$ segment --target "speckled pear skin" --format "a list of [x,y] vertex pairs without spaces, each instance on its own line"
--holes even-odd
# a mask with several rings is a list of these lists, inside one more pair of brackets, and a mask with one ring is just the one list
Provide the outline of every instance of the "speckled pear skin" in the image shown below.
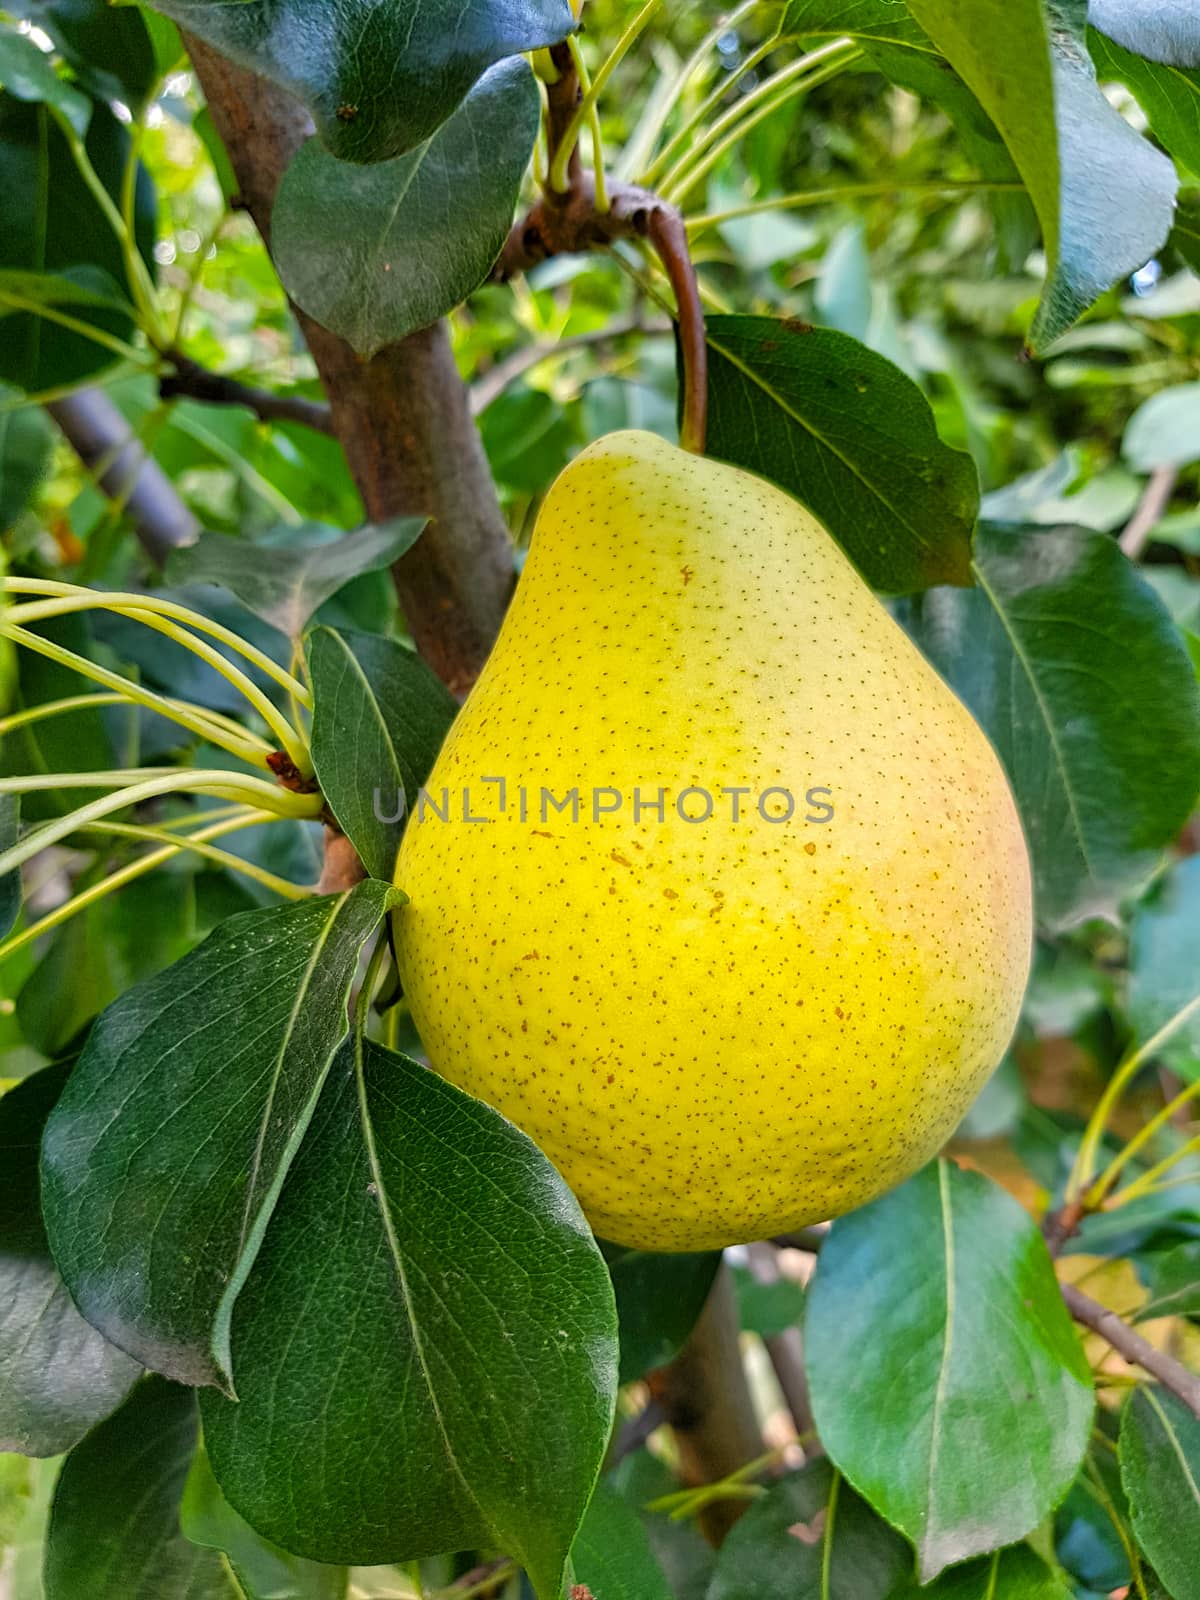
[[[561,474],[542,507],[525,570],[495,649],[449,736],[426,788],[438,803],[449,789],[452,820],[410,820],[395,875],[410,901],[394,914],[399,971],[430,1061],[442,1075],[497,1108],[536,1140],[573,1188],[598,1235],[634,1248],[689,1252],[769,1236],[853,1209],[910,1175],[939,1149],[1000,1059],[1014,1029],[1031,959],[1031,886],[1025,843],[1003,771],[983,734],[814,519],[782,491],[736,468],[690,455],[650,434],[622,431],[595,442]],[[790,788],[797,805],[790,822],[763,820],[754,798],[772,785]],[[682,821],[674,797],[694,784],[718,802],[707,822]],[[580,820],[537,809],[543,784],[557,795],[581,788]],[[807,823],[806,790],[827,788],[832,820]],[[592,818],[593,788],[620,790],[622,809]],[[632,813],[634,787],[650,800],[667,788],[666,815]],[[721,787],[749,786],[735,824]],[[462,789],[490,822],[463,822]],[[519,786],[528,788],[527,820],[519,819]]]

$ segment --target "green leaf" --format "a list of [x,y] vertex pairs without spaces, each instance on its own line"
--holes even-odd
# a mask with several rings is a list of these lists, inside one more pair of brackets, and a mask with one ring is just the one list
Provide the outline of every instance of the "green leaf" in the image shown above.
[[1063,1580],[1028,1545],[1017,1545],[954,1569],[929,1586],[920,1586],[915,1582],[904,1585],[889,1596],[889,1600],[1071,1600],[1072,1592]]
[[315,770],[329,807],[373,876],[392,882],[399,841],[407,818],[458,709],[453,696],[413,651],[380,635],[321,627],[313,631],[307,645],[314,700],[311,746]]
[[[1136,1039],[1145,1043],[1200,991],[1200,856],[1173,863],[1150,895],[1137,907],[1130,933],[1128,1010]],[[1155,1058],[1190,1080],[1200,1074],[1200,1018],[1194,1018],[1155,1052]]]
[[[19,914],[22,900],[22,882],[19,868],[0,877],[0,938],[6,937],[13,927]],[[17,842],[19,834],[20,800],[18,795],[4,794],[0,796],[0,852],[7,851]]]
[[1160,64],[1132,53],[1093,29],[1088,36],[1089,49],[1100,81],[1120,81],[1134,94],[1146,115],[1154,136],[1180,164],[1195,174],[1200,174],[1200,70]]
[[56,1486],[47,1539],[44,1575],[46,1600],[186,1600],[239,1600],[239,1593],[218,1554],[187,1542],[179,1526],[179,1501],[198,1439],[198,1416],[193,1392],[151,1376],[138,1385],[120,1410],[92,1431],[66,1460]]
[[323,144],[341,161],[379,162],[404,154],[431,137],[487,69],[505,58],[562,40],[576,26],[567,0],[476,0],[465,8],[459,0],[346,0],[337,5],[313,7],[311,0],[259,0],[241,4],[220,0],[156,0],[156,7],[236,61],[292,90],[311,111]]
[[1137,1312],[1135,1320],[1145,1321],[1168,1316],[1200,1317],[1200,1241],[1190,1240],[1154,1258],[1149,1280],[1149,1299]]
[[159,68],[147,26],[140,12],[133,5],[117,6],[106,0],[10,0],[4,9],[39,26],[52,40],[84,86],[98,99],[123,101],[135,110],[141,107],[159,78]]
[[1187,67],[1200,65],[1200,18],[1190,0],[1141,0],[1134,6],[1127,0],[1088,0],[1088,20],[1097,29],[1129,50],[1157,62]]
[[1176,213],[1175,224],[1169,239],[1169,244],[1176,249],[1193,272],[1200,273],[1200,192],[1192,190],[1180,195]]
[[[63,308],[71,312],[78,307],[112,311],[127,317],[132,315],[132,306],[117,284],[107,273],[96,267],[84,266],[67,269],[58,275],[10,268],[0,270],[0,293],[7,293],[46,307]],[[0,305],[0,315],[7,317],[18,314]]]
[[[754,1500],[723,1543],[706,1600],[886,1600],[911,1566],[911,1553],[904,1541],[873,1513],[846,1482],[837,1479],[827,1460],[818,1460],[773,1485],[762,1498]],[[829,1583],[822,1576],[829,1542]]]
[[251,610],[295,642],[316,610],[352,578],[388,566],[411,548],[427,524],[423,517],[405,517],[379,525],[368,525],[348,534],[325,528],[290,529],[287,545],[273,546],[203,531],[195,544],[171,553],[166,573],[170,582],[216,584],[230,591]]
[[313,1563],[280,1550],[256,1533],[226,1500],[212,1472],[203,1445],[196,1453],[183,1492],[180,1516],[183,1533],[195,1545],[224,1552],[247,1600],[344,1600],[349,1578],[347,1568]]
[[193,906],[186,876],[165,871],[131,883],[117,895],[103,897],[50,933],[36,966],[17,994],[16,1012],[25,1040],[50,1058],[70,1047],[93,1018],[126,989],[158,972],[185,953],[195,941]]
[[233,916],[173,968],[123,994],[96,1022],[71,1080],[48,1122],[43,1149],[43,1204],[51,1246],[74,1299],[90,1322],[145,1365],[189,1383],[232,1385],[228,1322],[338,1046],[347,1033],[346,1001],[362,947],[379,926],[393,895],[385,885],[366,881],[350,892]]
[[734,1268],[734,1280],[739,1311],[739,1324],[744,1331],[752,1332],[764,1339],[773,1338],[802,1323],[805,1304],[804,1286],[793,1278],[781,1276],[772,1281],[759,1281],[748,1268]]
[[1200,459],[1200,382],[1189,382],[1160,389],[1136,409],[1128,421],[1122,443],[1122,455],[1135,470],[1149,472],[1158,467],[1183,467]]
[[1145,881],[1194,805],[1200,777],[1200,695],[1185,645],[1161,603],[1109,536],[1078,528],[1016,531],[983,525],[976,536],[977,590],[932,592],[916,604],[914,631],[924,652],[976,716],[996,747],[1013,788],[1032,854],[1038,916],[1044,925],[1059,929],[1090,916],[1115,916],[1117,900]]
[[872,587],[894,593],[970,581],[970,540],[979,498],[976,470],[970,457],[940,442],[928,403],[915,384],[890,362],[841,332],[760,316],[712,316],[706,322],[710,356],[708,446],[710,454],[772,479],[807,505],[844,547]]
[[[24,510],[46,474],[54,444],[56,430],[46,412],[39,406],[0,411],[0,535],[10,529]],[[8,401],[16,392],[0,385],[0,402]],[[0,691],[0,706],[4,700]]]
[[[789,0],[781,32],[834,37],[850,34],[858,40],[870,62],[893,82],[944,110],[952,121],[962,147],[983,178],[996,183],[1020,183],[1020,175],[995,125],[970,89],[937,50],[901,0]],[[988,196],[1006,264],[1019,270],[1036,239],[1036,220],[1027,194],[998,192]]]
[[[0,208],[0,270],[71,278],[86,288],[101,293],[101,285],[126,281],[121,251],[108,221],[80,175],[63,134],[44,108],[0,93],[0,190],[6,201]],[[88,338],[31,313],[5,317],[0,338],[0,380],[31,392],[75,383],[114,363],[114,352]],[[95,105],[85,143],[89,158],[110,196],[118,197],[128,149],[128,135],[106,106]],[[137,189],[137,238],[141,254],[150,261],[156,218],[155,193],[143,170],[139,170]],[[77,319],[126,340],[132,336],[134,326],[127,310],[74,308]]]
[[669,1255],[604,1246],[616,1300],[620,1337],[620,1383],[628,1383],[671,1360],[681,1349],[703,1309],[721,1261],[721,1252]]
[[86,132],[92,111],[92,101],[72,87],[56,72],[50,59],[28,36],[19,34],[9,27],[0,24],[0,87],[18,99],[29,102],[48,104],[60,112],[82,137]]
[[372,1564],[482,1546],[510,1553],[526,1567],[541,1600],[558,1600],[567,1553],[590,1495],[611,1427],[616,1385],[616,1322],[609,1277],[574,1198],[536,1147],[499,1115],[414,1063],[364,1040],[358,1065],[348,1044],[339,1059],[234,1315],[233,1338],[240,1404],[207,1390],[201,1397],[205,1436],[214,1471],[229,1501],[270,1540],[316,1560]]
[[922,1581],[929,1581],[947,1566],[1027,1536],[1065,1495],[1087,1447],[1095,1403],[1090,1373],[1039,1230],[1011,1197],[982,1176],[939,1161],[887,1196],[835,1222],[809,1289],[805,1344],[816,1426],[825,1449],[862,1495],[917,1546]]
[[50,1255],[39,1205],[38,1158],[44,1124],[68,1077],[72,1063],[65,1061],[32,1074],[0,1096],[0,1449],[36,1456],[52,1456],[70,1448],[98,1421],[114,1410],[142,1370],[86,1323],[75,1308]]
[[648,1534],[635,1509],[603,1481],[598,1484],[572,1548],[572,1564],[577,1582],[586,1586],[596,1600],[673,1600],[673,1593],[651,1547]]
[[1174,1600],[1200,1600],[1200,1422],[1182,1402],[1159,1387],[1142,1387],[1133,1393],[1122,1416],[1119,1446],[1122,1481],[1128,1497],[1137,1543],[1158,1572]]
[[1084,41],[1082,8],[1077,0],[1054,0],[1045,13],[1039,0],[909,0],[910,10],[978,98],[1001,133],[1026,184],[1042,226],[1049,266],[1047,279],[1029,337],[1032,349],[1041,353],[1111,285],[1143,264],[1165,240],[1172,222],[1176,180],[1173,165],[1128,125],[1099,90]]
[[344,338],[364,357],[432,322],[458,305],[486,278],[505,241],[538,126],[541,98],[529,65],[517,57],[490,68],[457,109],[426,142],[394,160],[358,168],[336,159],[314,138],[301,147],[284,176],[272,218],[272,252],[283,283],[294,301],[320,324]]
[[787,0],[780,21],[779,33],[782,37],[819,35],[828,36],[848,34],[859,39],[895,44],[937,54],[928,35],[917,23],[903,0]]

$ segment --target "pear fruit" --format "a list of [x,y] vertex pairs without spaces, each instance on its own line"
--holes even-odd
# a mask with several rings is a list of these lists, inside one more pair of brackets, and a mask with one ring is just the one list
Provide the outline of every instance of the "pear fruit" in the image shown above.
[[949,1136],[1005,1050],[1018,1015],[1032,949],[1028,855],[1007,782],[988,740],[813,517],[774,485],[641,432],[617,432],[589,446],[560,476],[544,502],[518,589],[493,652],[448,737],[400,845],[395,879],[409,899],[394,915],[398,962],[414,1019],[434,1069],[523,1128],[562,1172],[599,1236],[644,1250],[693,1251],[774,1235],[854,1208],[915,1172]]

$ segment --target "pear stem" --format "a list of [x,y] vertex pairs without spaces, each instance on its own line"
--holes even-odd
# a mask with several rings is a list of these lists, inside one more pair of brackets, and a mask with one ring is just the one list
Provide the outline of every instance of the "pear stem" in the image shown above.
[[692,452],[704,452],[707,405],[707,353],[702,302],[689,246],[687,228],[679,209],[651,190],[632,183],[605,181],[603,173],[584,170],[576,136],[587,97],[582,91],[577,61],[569,43],[549,48],[557,78],[546,84],[545,124],[548,175],[541,198],[513,226],[492,275],[502,283],[555,255],[606,249],[621,240],[645,239],[659,257],[675,295],[682,368],[681,445]]
[[646,236],[662,263],[675,294],[682,370],[682,400],[680,424],[680,445],[693,453],[702,454],[705,448],[707,411],[707,347],[703,308],[696,274],[689,250],[687,232],[682,216],[676,208],[658,204],[647,212]]

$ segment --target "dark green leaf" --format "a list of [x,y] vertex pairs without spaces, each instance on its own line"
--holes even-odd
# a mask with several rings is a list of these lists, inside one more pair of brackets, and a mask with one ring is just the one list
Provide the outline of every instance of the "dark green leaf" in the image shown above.
[[[911,1566],[912,1555],[904,1541],[872,1512],[847,1483],[836,1478],[827,1461],[819,1460],[774,1485],[761,1499],[754,1501],[723,1543],[707,1600],[886,1600]],[[829,1579],[825,1585],[822,1575],[829,1540]]]
[[656,1499],[678,1491],[680,1485],[667,1463],[647,1450],[641,1449],[627,1455],[605,1475],[602,1481],[616,1491],[638,1513],[658,1563],[667,1576],[672,1593],[680,1600],[704,1600],[715,1564],[715,1552],[700,1533],[694,1520],[675,1520],[646,1508]]
[[890,362],[843,333],[759,316],[712,316],[706,324],[710,352],[709,453],[774,480],[808,506],[846,550],[872,587],[895,593],[970,581],[970,539],[978,504],[978,475],[970,458],[939,441],[929,406],[917,386]]
[[1183,467],[1200,459],[1200,382],[1189,382],[1160,389],[1137,408],[1128,421],[1122,443],[1122,455],[1136,471],[1149,472],[1158,467]]
[[[131,304],[110,275],[95,267],[83,266],[68,269],[58,274],[9,269],[0,270],[0,294],[9,294],[48,308],[61,308],[73,313],[77,307],[113,311],[125,316],[131,316]],[[0,304],[0,315],[7,317],[17,314]]]
[[46,1547],[44,1600],[238,1600],[238,1591],[218,1554],[187,1542],[179,1526],[179,1501],[199,1436],[195,1394],[157,1377],[146,1378],[113,1416],[101,1424],[67,1457],[55,1490]]
[[233,916],[174,967],[122,995],[100,1018],[46,1130],[43,1155],[43,1202],[53,1253],[78,1305],[90,1322],[146,1365],[188,1382],[230,1384],[229,1318],[340,1041],[347,1033],[346,1001],[362,947],[378,927],[392,896],[385,885],[367,881],[350,892]]
[[1155,1259],[1150,1275],[1148,1300],[1138,1311],[1136,1320],[1143,1321],[1165,1316],[1200,1317],[1200,1241],[1192,1240],[1178,1246]]
[[[1130,933],[1128,1009],[1136,1037],[1145,1043],[1200,991],[1200,857],[1190,857],[1171,866],[1153,892],[1137,909]],[[1191,1079],[1200,1067],[1200,1018],[1194,1018],[1155,1052],[1155,1057]]]
[[620,1333],[620,1382],[628,1383],[672,1359],[684,1344],[703,1308],[722,1258],[720,1252],[667,1255],[605,1246],[616,1300]]
[[359,168],[336,159],[314,138],[301,149],[285,173],[272,218],[272,252],[284,285],[303,310],[367,357],[452,310],[485,279],[504,243],[538,126],[541,98],[532,72],[521,58],[492,66],[458,108],[424,144],[393,160]]
[[809,1290],[804,1339],[816,1426],[829,1455],[877,1510],[916,1543],[922,1580],[929,1581],[947,1566],[1028,1535],[1066,1493],[1087,1447],[1094,1407],[1091,1377],[1039,1230],[1011,1197],[982,1176],[939,1161],[887,1196],[834,1223]]
[[1041,352],[1115,282],[1141,266],[1165,240],[1172,221],[1176,181],[1173,165],[1124,121],[1099,90],[1083,37],[1082,6],[1071,0],[1050,6],[1048,17],[1039,0],[908,0],[914,16],[974,92],[1001,133],[1028,188],[1042,226],[1050,268],[1030,334],[1031,348]]
[[919,602],[915,631],[924,652],[974,713],[996,747],[1013,787],[1033,858],[1038,916],[1049,927],[1060,927],[1093,915],[1114,915],[1118,899],[1145,879],[1193,807],[1200,778],[1200,698],[1187,650],[1161,604],[1109,536],[1078,528],[1015,531],[982,525],[976,537],[977,590],[938,590]]
[[353,577],[388,566],[412,546],[426,525],[426,519],[410,516],[379,525],[369,525],[349,534],[325,529],[291,529],[287,545],[266,545],[213,533],[202,533],[196,543],[171,554],[166,574],[172,582],[216,584],[229,590],[252,611],[296,641],[315,611]]
[[1182,1402],[1158,1387],[1142,1387],[1131,1396],[1122,1417],[1119,1446],[1122,1480],[1129,1500],[1136,1539],[1175,1600],[1200,1600],[1200,1422]]
[[1200,65],[1200,18],[1190,0],[1138,0],[1138,4],[1130,4],[1128,0],[1088,0],[1088,20],[1093,26],[1131,51],[1157,62],[1187,67]]
[[738,1268],[733,1272],[739,1310],[739,1321],[743,1330],[755,1333],[766,1340],[802,1323],[806,1292],[800,1283],[791,1278],[781,1276],[773,1281],[758,1281],[747,1268]]
[[672,1592],[651,1547],[647,1532],[635,1509],[619,1497],[603,1480],[598,1486],[577,1535],[571,1554],[576,1582],[586,1585],[596,1600],[673,1600]]
[[1089,35],[1089,49],[1101,81],[1116,80],[1126,85],[1136,97],[1146,115],[1154,136],[1181,165],[1194,173],[1200,173],[1200,70],[1160,64],[1134,54],[1092,29]]
[[224,1552],[247,1600],[344,1600],[349,1576],[346,1568],[310,1562],[278,1549],[256,1533],[228,1503],[214,1477],[203,1446],[196,1453],[183,1492],[180,1516],[183,1531],[192,1544]]
[[88,98],[72,87],[56,72],[49,57],[27,36],[0,24],[0,87],[20,100],[51,105],[62,114],[80,135],[86,134],[93,105]]
[[25,1040],[50,1058],[68,1047],[92,1019],[126,989],[168,966],[196,942],[188,879],[173,873],[158,873],[127,885],[118,895],[104,897],[51,933],[37,964],[17,995],[16,1011]]
[[244,4],[223,0],[156,0],[156,7],[225,54],[295,92],[312,112],[321,140],[342,161],[378,162],[407,153],[436,132],[481,75],[501,59],[561,40],[576,26],[566,0],[478,0],[466,7],[458,0],[343,0],[340,5],[313,6],[310,0],[253,0]]
[[[22,884],[20,870],[16,869],[0,877],[0,938],[5,937],[11,930],[20,912],[22,896]],[[20,801],[19,795],[1,794],[0,799],[0,853],[9,850],[17,841],[19,833]]]
[[50,37],[86,87],[100,99],[124,101],[136,110],[142,105],[158,79],[159,70],[147,26],[138,9],[131,5],[117,6],[106,0],[13,0],[5,9],[36,24]]
[[[106,217],[79,174],[65,137],[44,108],[0,93],[0,191],[6,198],[0,209],[0,268],[40,274],[77,275],[76,281],[95,291],[108,282],[125,283],[121,250]],[[0,340],[0,379],[31,391],[77,382],[114,362],[113,352],[88,338],[28,312],[4,318]],[[92,164],[110,195],[118,196],[128,147],[128,134],[104,105],[95,105],[85,144]],[[149,260],[154,234],[156,204],[150,180],[140,171],[137,188],[137,235],[142,254]],[[129,315],[116,310],[74,308],[77,319],[127,340],[134,330]]]
[[312,632],[307,645],[314,699],[311,747],[317,776],[331,810],[373,876],[392,881],[398,845],[406,820],[458,709],[454,698],[412,650],[381,636],[320,626]]
[[573,1196],[535,1146],[497,1114],[416,1064],[366,1041],[358,1072],[350,1044],[342,1052],[234,1314],[233,1335],[240,1404],[205,1390],[202,1402],[206,1441],[216,1476],[232,1504],[268,1538],[313,1559],[371,1564],[481,1546],[502,1549],[524,1564],[542,1600],[558,1600],[564,1562],[591,1491],[612,1420],[616,1381],[616,1324],[609,1277]]
[[920,1586],[914,1581],[895,1590],[888,1600],[1071,1600],[1071,1591],[1063,1580],[1028,1545],[1017,1545],[957,1568],[945,1574],[930,1586]]
[[[40,407],[27,407],[13,410],[0,411],[0,533],[7,531],[22,513],[45,475],[54,443],[55,430],[46,412]],[[15,392],[0,386],[0,402],[7,401]]]
[[1175,224],[1168,242],[1176,249],[1193,272],[1200,273],[1200,192],[1192,190],[1180,195],[1175,218]]
[[0,1449],[47,1457],[71,1448],[94,1424],[113,1410],[136,1379],[141,1369],[86,1323],[74,1307],[50,1255],[39,1205],[38,1158],[44,1124],[70,1072],[69,1060],[32,1074],[0,1096]]

